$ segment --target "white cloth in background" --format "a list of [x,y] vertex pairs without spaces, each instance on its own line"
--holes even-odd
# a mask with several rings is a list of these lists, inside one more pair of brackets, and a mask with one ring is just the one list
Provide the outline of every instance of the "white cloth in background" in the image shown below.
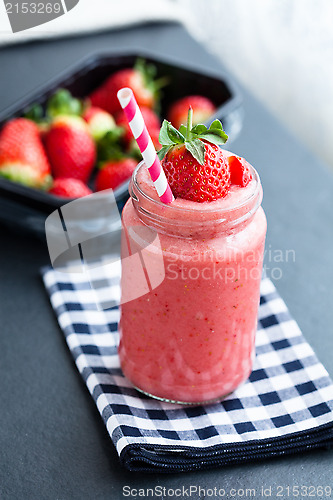
[[209,3],[201,0],[178,0],[181,5],[191,10],[193,25],[192,34],[201,40],[211,52],[218,56],[237,78],[277,116],[287,125],[294,134],[333,167],[333,1],[326,0],[250,0],[209,0]]
[[6,13],[4,3],[0,0],[0,46],[10,44],[35,40],[40,40],[63,36],[70,36],[119,28],[136,24],[161,20],[186,22],[186,16],[184,16],[180,5],[176,4],[171,0],[95,0],[81,0],[74,8],[63,15],[49,22],[27,30],[13,34],[10,25],[9,20]]

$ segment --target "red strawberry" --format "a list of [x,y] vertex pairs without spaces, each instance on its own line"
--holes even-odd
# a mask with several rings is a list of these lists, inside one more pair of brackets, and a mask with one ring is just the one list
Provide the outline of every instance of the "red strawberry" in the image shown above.
[[156,95],[157,87],[161,87],[161,82],[157,82],[152,79],[154,67],[150,65],[145,66],[140,59],[134,68],[127,68],[116,72],[112,75],[99,87],[90,95],[90,99],[93,106],[100,107],[112,114],[121,110],[117,95],[118,90],[124,87],[129,87],[132,89],[139,106],[146,106],[151,108],[155,106],[156,102]]
[[230,172],[230,178],[231,184],[238,185],[242,187],[246,187],[252,179],[252,175],[249,166],[248,162],[243,158],[234,156],[229,156],[228,160]]
[[100,108],[92,106],[85,111],[83,115],[84,120],[88,123],[89,130],[91,135],[96,142],[102,137],[108,132],[114,129],[116,125],[113,117],[107,112]]
[[38,126],[31,120],[24,118],[18,118],[12,120],[5,124],[0,134],[0,175],[10,180],[29,186],[38,188],[47,186],[50,181],[50,167],[40,136]]
[[[160,127],[160,120],[156,113],[151,109],[146,106],[141,106],[141,110],[143,118],[150,135],[158,136]],[[126,117],[123,110],[116,115],[116,121],[117,125],[121,126],[125,129],[125,133],[123,138],[126,145],[130,144],[133,138],[133,135],[130,128]]]
[[217,144],[222,144],[227,140],[227,136],[223,130],[221,123],[217,120],[212,123],[209,129],[203,125],[192,127],[191,118],[192,111],[190,107],[188,115],[187,127],[181,126],[179,132],[170,123],[164,120],[160,134],[160,140],[163,146],[158,155],[162,160],[162,166],[174,196],[198,202],[209,202],[224,197],[228,192],[230,184],[230,173],[227,159]]
[[93,193],[88,186],[78,179],[72,178],[59,178],[54,180],[53,185],[49,192],[54,195],[66,198],[77,198],[86,196]]
[[126,159],[106,162],[98,173],[96,178],[96,182],[95,186],[97,191],[113,188],[112,189],[116,188],[121,184],[130,178],[137,164],[135,160],[131,158],[124,158]]
[[45,138],[45,146],[51,164],[54,177],[70,177],[79,179],[86,183],[95,164],[96,156],[95,144],[89,133],[88,127],[85,121],[81,117],[67,116],[60,116],[55,118],[50,129]]
[[181,124],[185,124],[187,120],[188,110],[191,105],[193,112],[193,124],[204,123],[213,115],[216,110],[215,106],[210,99],[203,96],[197,95],[191,95],[193,96],[188,96],[181,99],[172,104],[169,110],[168,119],[172,124],[175,128],[179,128]]

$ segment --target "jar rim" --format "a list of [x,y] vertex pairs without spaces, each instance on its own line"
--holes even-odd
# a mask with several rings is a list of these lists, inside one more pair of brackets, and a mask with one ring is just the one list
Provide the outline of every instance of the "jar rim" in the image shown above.
[[[200,214],[204,213],[207,215],[215,213],[231,213],[242,208],[243,207],[250,204],[256,200],[259,196],[261,191],[262,191],[260,178],[258,173],[254,167],[250,164],[249,165],[252,175],[256,183],[255,187],[247,197],[242,199],[240,202],[228,207],[218,207],[201,209],[197,208],[179,207],[172,204],[166,204],[159,200],[150,196],[141,188],[137,179],[137,175],[139,171],[146,163],[142,160],[137,166],[132,174],[131,183],[138,191],[143,198],[150,203],[155,204],[157,207],[170,209],[174,213]],[[261,196],[259,200],[258,206],[261,204]],[[200,206],[200,203],[196,204]],[[132,198],[133,194],[131,194]]]

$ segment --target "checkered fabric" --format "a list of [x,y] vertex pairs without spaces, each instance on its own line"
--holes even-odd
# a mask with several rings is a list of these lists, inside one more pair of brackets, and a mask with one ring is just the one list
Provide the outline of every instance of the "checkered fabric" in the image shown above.
[[[318,360],[269,279],[264,277],[261,284],[261,296],[254,368],[249,380],[222,402],[202,406],[190,407],[161,402],[147,397],[136,391],[122,374],[117,354],[119,310],[117,306],[103,311],[98,311],[93,298],[93,291],[84,274],[67,274],[48,268],[43,268],[43,278],[52,304],[78,369],[94,400],[124,466],[131,470],[151,472],[168,472],[196,470],[290,454],[321,447],[329,447],[333,442],[333,384],[326,370]],[[114,274],[102,282],[100,288],[101,295],[107,297],[114,293],[115,301],[119,295],[119,268],[114,267]]]

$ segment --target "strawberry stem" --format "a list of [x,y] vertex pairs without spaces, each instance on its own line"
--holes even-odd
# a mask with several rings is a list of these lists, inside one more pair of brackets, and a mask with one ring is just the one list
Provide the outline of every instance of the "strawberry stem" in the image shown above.
[[192,124],[193,110],[191,106],[190,105],[188,112],[187,123],[186,136],[186,140],[188,141],[191,139],[190,134],[192,128]]
[[217,119],[213,121],[208,129],[204,124],[198,124],[192,127],[193,109],[189,107],[186,125],[182,124],[178,130],[168,121],[164,120],[160,131],[159,138],[162,147],[158,153],[160,160],[164,158],[168,151],[174,146],[181,144],[185,144],[186,150],[190,152],[193,157],[202,165],[204,164],[205,154],[205,142],[209,142],[218,146],[225,143],[228,138],[227,134],[224,131],[221,122]]

